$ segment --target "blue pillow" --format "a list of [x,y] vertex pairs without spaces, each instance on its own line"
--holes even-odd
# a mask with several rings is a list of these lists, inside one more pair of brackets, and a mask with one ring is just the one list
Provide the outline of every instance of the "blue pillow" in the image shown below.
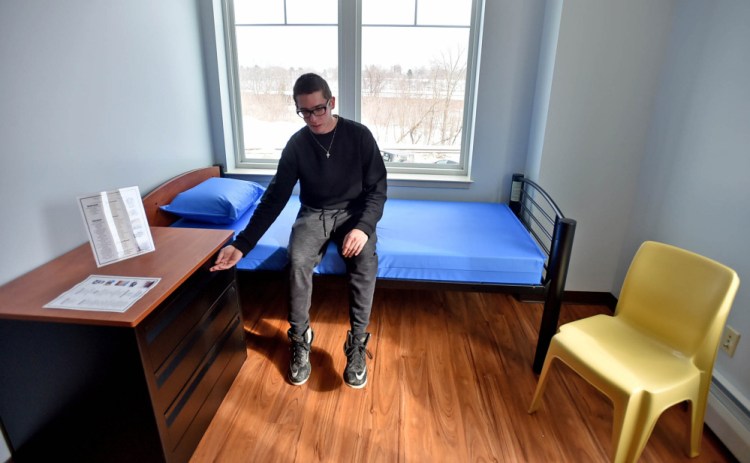
[[229,224],[234,222],[259,200],[265,191],[264,187],[256,183],[248,181],[226,178],[213,177],[208,179],[196,186],[177,195],[169,205],[161,206],[161,209],[187,219],[203,222],[219,224]]

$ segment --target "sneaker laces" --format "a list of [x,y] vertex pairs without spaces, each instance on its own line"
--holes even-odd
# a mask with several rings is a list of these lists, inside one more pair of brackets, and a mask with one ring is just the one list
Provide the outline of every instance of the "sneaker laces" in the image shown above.
[[293,363],[297,365],[304,365],[308,362],[311,345],[300,340],[300,341],[292,339],[292,343],[290,347],[292,354]]
[[369,359],[373,359],[372,353],[367,349],[365,345],[357,342],[353,342],[347,346],[345,350],[345,354],[350,363],[353,368],[359,369],[363,369],[365,365],[365,354]]

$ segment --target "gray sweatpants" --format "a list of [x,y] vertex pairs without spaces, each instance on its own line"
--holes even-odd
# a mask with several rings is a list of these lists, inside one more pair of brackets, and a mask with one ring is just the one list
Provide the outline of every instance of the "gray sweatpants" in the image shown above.
[[[288,251],[290,260],[290,302],[289,321],[294,335],[302,335],[310,324],[309,312],[311,303],[313,268],[320,262],[329,242],[333,240],[340,254],[343,240],[347,233],[353,229],[355,220],[350,211],[344,210],[323,210],[311,208],[303,205],[298,214],[292,229]],[[349,296],[349,315],[352,334],[365,334],[369,322],[378,266],[378,257],[376,253],[377,234],[373,233],[358,256],[344,259],[348,276]]]

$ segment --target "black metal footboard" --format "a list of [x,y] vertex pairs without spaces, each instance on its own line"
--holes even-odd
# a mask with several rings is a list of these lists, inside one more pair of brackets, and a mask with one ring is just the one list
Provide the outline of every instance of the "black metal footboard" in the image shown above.
[[535,372],[540,373],[552,336],[556,333],[576,226],[576,221],[565,217],[555,202],[541,186],[519,174],[514,174],[512,180],[511,194],[509,206],[517,216],[547,256],[544,268],[544,273],[541,284],[544,288],[545,297],[543,314],[540,326],[533,368]]

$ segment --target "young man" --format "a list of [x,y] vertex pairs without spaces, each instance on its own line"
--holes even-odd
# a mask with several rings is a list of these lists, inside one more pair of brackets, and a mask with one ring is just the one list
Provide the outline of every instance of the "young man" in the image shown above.
[[376,224],[381,218],[386,197],[386,171],[378,146],[371,133],[364,125],[333,115],[335,100],[326,81],[316,74],[304,74],[297,79],[293,89],[293,96],[298,113],[307,125],[293,135],[282,152],[277,171],[244,231],[240,233],[234,242],[221,250],[212,271],[230,268],[254,247],[288,202],[295,185],[299,180],[301,207],[292,229],[288,251],[290,259],[290,303],[288,336],[291,342],[291,357],[287,379],[296,386],[306,382],[311,372],[309,355],[314,336],[309,317],[312,288],[313,268],[319,263],[329,241],[333,240],[345,262],[348,276],[350,329],[344,347],[348,362],[343,375],[346,384],[355,388],[364,387],[367,381],[366,347],[371,335],[366,331],[369,322],[378,264],[376,249]]

